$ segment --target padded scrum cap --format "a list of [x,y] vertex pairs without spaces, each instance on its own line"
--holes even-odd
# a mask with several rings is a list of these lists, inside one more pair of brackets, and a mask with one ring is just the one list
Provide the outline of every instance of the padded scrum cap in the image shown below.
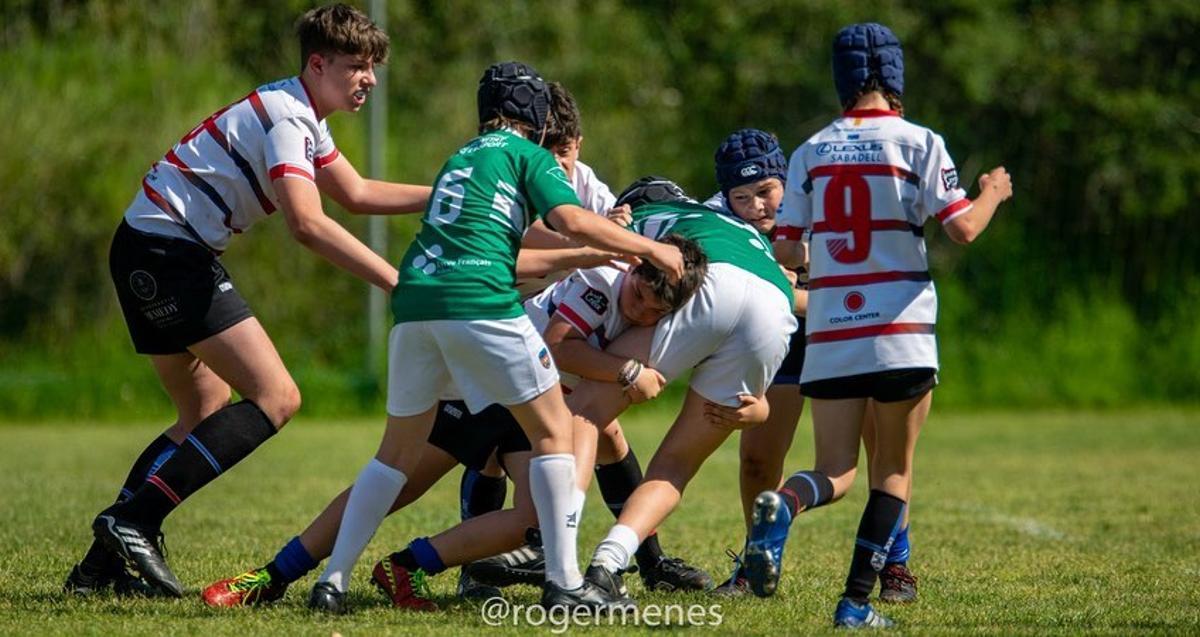
[[835,84],[840,101],[845,104],[854,98],[870,78],[875,78],[883,89],[899,95],[903,94],[904,82],[903,75],[904,69],[902,45],[893,32],[885,26],[875,23],[861,23],[845,27],[834,37],[833,46],[832,65]]
[[694,202],[680,186],[664,177],[654,176],[645,176],[632,183],[618,196],[615,206],[629,205],[632,210],[647,204],[679,201],[684,202]]
[[498,116],[502,116],[529,124],[537,131],[541,131],[546,123],[550,106],[550,91],[546,83],[534,68],[528,65],[514,61],[494,64],[485,71],[479,82],[477,96],[479,119],[481,124]]
[[714,155],[717,181],[724,196],[728,199],[729,191],[733,188],[767,178],[774,177],[785,183],[787,174],[787,160],[780,148],[778,140],[774,135],[757,129],[741,129],[730,134],[721,144]]

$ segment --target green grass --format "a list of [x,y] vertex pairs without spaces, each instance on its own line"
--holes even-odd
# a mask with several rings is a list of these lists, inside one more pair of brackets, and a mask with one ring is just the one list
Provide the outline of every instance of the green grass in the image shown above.
[[[1009,634],[1074,633],[1200,632],[1196,592],[1200,571],[1199,418],[1197,412],[943,414],[935,410],[921,442],[912,515],[913,569],[920,578],[922,600],[909,607],[890,609],[904,632]],[[405,634],[527,633],[528,627],[495,629],[484,626],[474,606],[452,600],[453,573],[433,579],[433,589],[447,610],[426,616],[393,611],[366,584],[366,568],[355,571],[352,614],[342,618],[314,617],[303,605],[313,574],[296,584],[285,600],[269,609],[209,610],[196,596],[203,584],[264,562],[351,478],[375,449],[380,422],[300,419],[260,452],[188,502],[167,524],[171,564],[190,590],[186,600],[65,599],[58,591],[63,577],[89,541],[88,521],[114,494],[129,462],[158,428],[153,424],[0,425],[0,489],[4,502],[0,536],[0,634]],[[716,600],[642,593],[638,581],[631,590],[643,603],[721,603],[722,626],[709,632],[773,635],[824,633],[842,581],[866,488],[861,482],[844,502],[802,516],[793,527],[780,592],[772,599]],[[660,534],[665,547],[724,578],[728,565],[723,549],[741,544],[736,445],[730,442],[710,460]],[[453,473],[422,501],[386,522],[363,558],[372,561],[416,535],[431,534],[456,521],[457,473]],[[628,419],[627,431],[645,462],[665,422],[661,411],[644,411]],[[581,532],[581,556],[588,554],[612,520],[593,494]],[[806,418],[787,466],[798,469],[811,461],[811,439]],[[534,588],[509,589],[514,603],[536,602]]]

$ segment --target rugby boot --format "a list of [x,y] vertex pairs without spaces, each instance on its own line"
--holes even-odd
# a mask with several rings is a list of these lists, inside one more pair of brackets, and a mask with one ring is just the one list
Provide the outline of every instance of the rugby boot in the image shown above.
[[94,520],[92,527],[95,536],[111,551],[118,556],[149,585],[161,594],[173,597],[182,597],[184,589],[182,585],[167,565],[164,558],[163,535],[158,529],[148,529],[132,523],[121,520],[110,514],[103,513]]
[[767,597],[774,594],[781,576],[784,547],[786,542],[792,515],[779,494],[773,491],[765,491],[756,498],[753,508],[751,532],[746,546],[745,561],[745,573],[751,589],[756,596]]
[[726,553],[734,561],[734,569],[729,578],[711,592],[715,595],[725,597],[740,597],[750,592],[749,583],[744,574],[744,564],[741,556],[734,553],[731,549],[726,549]]
[[463,567],[468,576],[480,583],[501,588],[516,584],[525,584],[539,586],[545,581],[545,561],[539,529],[529,528],[526,533],[526,545],[505,553],[473,562]]
[[464,599],[483,601],[495,597],[503,596],[500,588],[484,584],[479,582],[468,575],[465,568],[460,568],[460,572],[456,590],[457,596]]
[[881,587],[879,598],[881,602],[890,603],[908,603],[917,600],[917,579],[907,568],[905,564],[899,563],[893,563],[885,566],[879,575]]
[[438,605],[428,598],[430,594],[426,580],[426,573],[420,569],[411,571],[400,565],[389,555],[377,563],[372,572],[372,581],[382,594],[390,600],[392,607],[420,611],[437,611]]
[[844,596],[838,603],[834,615],[834,627],[853,629],[872,628],[888,628],[895,625],[893,621],[875,612],[871,605],[866,602],[860,603]]
[[202,599],[207,606],[220,607],[253,606],[277,601],[283,597],[288,587],[287,583],[274,581],[268,570],[264,567],[245,572],[237,576],[219,581],[208,586],[202,593]]
[[634,605],[632,600],[611,594],[585,579],[580,587],[570,590],[565,590],[548,580],[544,583],[540,604],[544,608],[564,607],[569,613],[573,613],[575,608],[583,607],[595,613],[604,613]]
[[639,571],[644,585],[647,590],[666,592],[699,591],[703,592],[712,589],[714,585],[712,578],[704,571],[688,564],[680,558],[663,556],[652,568]]
[[319,582],[314,585],[307,603],[309,609],[330,614],[341,615],[349,611],[345,593],[337,590],[331,582]]
[[589,566],[584,575],[584,581],[601,590],[615,602],[624,605],[634,606],[634,602],[628,595],[628,591],[623,579],[624,574],[637,572],[637,566],[631,566],[615,572],[594,564]]

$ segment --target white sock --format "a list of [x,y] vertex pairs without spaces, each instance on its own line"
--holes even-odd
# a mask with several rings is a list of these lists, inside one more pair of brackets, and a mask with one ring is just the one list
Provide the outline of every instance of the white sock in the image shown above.
[[577,529],[582,523],[582,517],[584,510],[586,496],[585,492],[577,488],[573,490],[572,508],[577,514],[576,521]]
[[348,588],[350,572],[407,481],[404,473],[373,458],[361,471],[351,490],[333,550],[326,567],[318,581],[331,583],[340,591],[345,592]]
[[613,573],[625,568],[628,564],[631,556],[637,549],[640,544],[637,534],[632,528],[625,525],[617,524],[612,527],[604,540],[598,545],[590,564],[600,566]]
[[530,488],[541,531],[545,558],[546,579],[567,590],[575,589],[582,585],[582,576],[578,567],[576,547],[579,515],[583,499],[582,494],[575,485],[575,460],[573,454],[548,454],[531,458],[529,472]]

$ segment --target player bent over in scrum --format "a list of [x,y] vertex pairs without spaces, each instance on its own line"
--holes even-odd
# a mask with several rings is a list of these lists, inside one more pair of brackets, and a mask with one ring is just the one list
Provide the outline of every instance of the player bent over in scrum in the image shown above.
[[[382,289],[392,290],[398,272],[323,212],[320,193],[324,192],[351,211],[382,214],[420,211],[428,199],[430,188],[363,179],[335,147],[325,118],[338,111],[357,112],[375,84],[375,66],[388,58],[388,37],[360,12],[339,3],[308,11],[297,24],[301,55],[300,75],[262,86],[202,121],[153,165],[113,238],[109,266],[135,350],[148,356],[178,412],[178,421],[149,445],[134,462],[116,504],[104,510],[93,522],[94,543],[66,580],[65,591],[84,595],[114,584],[121,593],[138,587],[121,561],[136,570],[154,592],[180,597],[183,587],[167,565],[161,551],[161,523],[184,500],[242,460],[287,423],[300,406],[300,393],[267,333],[234,287],[219,258],[233,236],[278,210],[297,241],[339,267]],[[242,400],[229,405],[232,389]]]
[[543,217],[551,228],[593,247],[648,259],[675,281],[683,274],[683,262],[678,248],[638,236],[583,208],[551,155],[529,138],[540,139],[547,125],[549,97],[545,82],[528,66],[516,62],[492,65],[480,80],[478,95],[481,134],[454,154],[443,167],[420,230],[403,259],[391,304],[396,321],[389,340],[388,422],[377,456],[364,467],[351,491],[330,561],[310,595],[310,607],[343,613],[351,569],[417,465],[435,417],[439,395],[455,389],[474,413],[494,403],[507,406],[529,437],[535,454],[529,465],[530,488],[545,543],[547,564],[543,601],[548,606],[604,606],[612,597],[584,583],[576,562],[576,528],[573,523],[575,471],[570,415],[559,388],[557,370],[542,339],[524,314],[514,287],[514,267],[521,238],[533,216]]
[[[462,401],[441,402],[434,425],[415,469],[389,511],[396,511],[418,499],[457,462],[478,471],[495,452],[516,486],[515,508],[483,514],[431,538],[417,538],[404,550],[387,557],[374,568],[372,580],[397,607],[424,610],[436,608],[421,591],[424,577],[473,559],[507,550],[520,543],[525,528],[537,522],[529,492],[528,468],[531,444],[508,410],[495,404],[476,414],[470,414]],[[609,267],[578,271],[523,304],[536,328],[546,331],[547,343],[567,372],[599,380],[615,381],[625,359],[609,359],[596,349],[607,335],[617,336],[629,326],[651,325],[686,302],[703,280],[706,266],[704,255],[695,244],[674,235],[663,240],[681,249],[686,269],[679,282],[669,283],[662,271],[645,261],[628,273]],[[303,576],[330,554],[350,492],[349,488],[334,499],[301,535],[288,542],[268,565],[211,585],[203,593],[204,602],[214,606],[252,605],[280,599],[290,583]]]
[[[648,466],[645,478],[628,500],[615,525],[597,549],[585,578],[615,596],[625,589],[621,578],[636,547],[667,518],[701,464],[735,429],[764,421],[769,411],[763,394],[786,353],[789,336],[794,329],[792,286],[772,256],[768,242],[749,224],[717,213],[687,198],[678,186],[662,178],[647,177],[636,182],[617,199],[633,208],[633,229],[652,238],[668,233],[679,234],[699,243],[709,258],[708,274],[698,293],[682,308],[651,329],[630,330],[607,350],[632,362],[621,384],[583,382],[568,399],[576,416],[576,453],[581,467],[588,466],[599,426],[612,420],[631,403],[642,397],[637,385],[642,364],[654,369],[667,381],[693,370],[683,407]],[[581,472],[581,488],[588,476]]]
[[[800,388],[812,401],[816,457],[814,470],[795,473],[780,491],[766,491],[757,498],[745,565],[752,589],[761,597],[775,593],[789,526],[795,515],[842,497],[854,481],[863,418],[868,407],[873,411],[875,432],[870,475],[870,494],[859,525],[846,585],[834,613],[835,626],[854,628],[890,626],[891,621],[875,613],[868,600],[904,520],[910,491],[915,444],[929,409],[938,364],[935,335],[936,295],[928,269],[922,226],[931,216],[940,220],[950,238],[968,244],[986,228],[1000,203],[1012,195],[1011,181],[1002,167],[980,178],[981,194],[973,201],[967,198],[940,135],[904,120],[900,98],[903,91],[903,57],[899,41],[887,27],[872,23],[847,26],[833,39],[834,82],[846,112],[798,148],[791,159],[776,252],[789,264],[800,262],[799,236],[811,230],[807,357]],[[859,142],[880,147],[876,162],[838,163],[822,149],[851,135]]]

